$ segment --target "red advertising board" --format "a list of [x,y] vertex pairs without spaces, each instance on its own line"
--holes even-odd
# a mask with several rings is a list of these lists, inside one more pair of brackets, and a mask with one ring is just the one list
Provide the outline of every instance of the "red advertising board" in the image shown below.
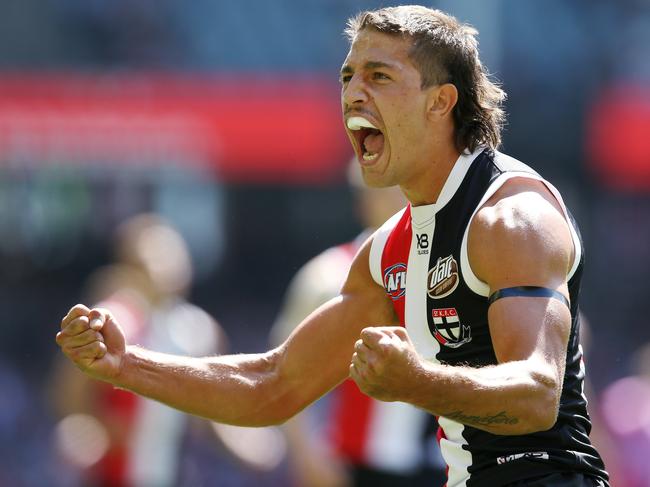
[[0,164],[46,164],[50,161],[83,164],[93,163],[155,165],[171,160],[214,167],[220,178],[230,181],[279,182],[296,183],[328,181],[339,176],[351,151],[343,130],[336,82],[312,76],[287,76],[245,75],[229,76],[158,74],[4,74],[0,75]]

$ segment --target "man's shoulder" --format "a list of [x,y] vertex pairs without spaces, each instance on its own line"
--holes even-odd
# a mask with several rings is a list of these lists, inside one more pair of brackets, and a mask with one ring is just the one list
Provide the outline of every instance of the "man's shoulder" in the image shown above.
[[508,178],[485,202],[478,210],[472,222],[472,226],[488,231],[501,231],[511,233],[519,230],[529,232],[534,231],[558,220],[566,224],[563,205],[557,198],[556,194],[550,189],[547,182],[541,179],[533,178],[524,175]]
[[370,239],[369,260],[370,271],[374,281],[378,284],[383,286],[381,264],[385,247],[391,235],[405,217],[409,217],[410,211],[409,206],[406,206],[391,217],[377,230],[373,234]]
[[564,267],[568,270],[573,250],[572,236],[561,205],[543,181],[523,177],[509,179],[478,211],[471,224],[468,245],[468,253],[477,274],[493,274],[486,269],[496,267],[511,270],[507,272],[514,273],[527,269],[548,268],[550,262],[556,263],[552,267]]

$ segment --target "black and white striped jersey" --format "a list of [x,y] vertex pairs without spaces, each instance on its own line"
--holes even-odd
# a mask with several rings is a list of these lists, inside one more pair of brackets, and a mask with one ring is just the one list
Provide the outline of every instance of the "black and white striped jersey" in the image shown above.
[[575,222],[566,209],[558,191],[528,166],[504,154],[481,148],[471,154],[462,154],[451,171],[436,204],[406,208],[389,220],[375,233],[370,253],[370,268],[374,280],[385,289],[419,354],[428,360],[451,365],[487,366],[497,363],[488,325],[488,286],[473,274],[467,255],[467,241],[469,224],[477,210],[509,179],[515,177],[532,178],[544,182],[564,209],[575,247],[575,259],[568,276],[572,321],[559,414],[556,424],[549,431],[517,436],[494,435],[443,417],[439,418],[441,451],[448,465],[448,486],[496,486],[557,471],[575,471],[607,480],[602,460],[588,439],[591,425],[583,392],[584,369],[579,341],[578,299],[583,262],[583,247]]

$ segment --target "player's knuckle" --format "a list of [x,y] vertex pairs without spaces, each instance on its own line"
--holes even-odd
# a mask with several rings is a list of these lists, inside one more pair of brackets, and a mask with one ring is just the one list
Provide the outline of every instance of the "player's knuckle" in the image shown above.
[[75,305],[70,309],[69,314],[72,313],[83,313],[87,312],[88,308],[82,304],[79,303]]
[[83,346],[91,343],[96,340],[95,339],[93,335],[87,331],[86,332],[76,336],[75,343],[79,346]]
[[360,382],[360,378],[358,372],[358,371],[354,364],[349,365],[349,375],[357,384]]
[[76,348],[72,348],[68,346],[63,348],[63,350],[66,356],[68,356],[71,360],[76,361],[79,357],[79,350]]
[[362,378],[364,378],[366,377],[367,369],[363,364],[355,364],[355,371],[358,376]]
[[110,311],[108,309],[101,307],[96,307],[98,308],[93,308],[94,316],[102,319],[105,320],[111,317]]
[[381,342],[376,345],[376,350],[377,354],[383,356],[387,356],[391,351],[392,347],[388,343],[384,342]]
[[373,360],[369,360],[366,365],[366,370],[368,374],[376,374],[376,362]]
[[84,331],[88,326],[89,321],[87,317],[83,316],[84,317],[79,317],[71,321],[71,322],[68,328],[69,332],[74,333],[78,333]]

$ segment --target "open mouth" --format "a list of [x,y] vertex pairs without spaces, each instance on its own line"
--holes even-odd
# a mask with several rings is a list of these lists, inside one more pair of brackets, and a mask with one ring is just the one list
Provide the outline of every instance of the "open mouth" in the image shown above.
[[347,119],[346,124],[349,130],[351,131],[363,160],[369,162],[376,160],[382,153],[384,145],[384,134],[368,120],[362,117],[356,116]]

